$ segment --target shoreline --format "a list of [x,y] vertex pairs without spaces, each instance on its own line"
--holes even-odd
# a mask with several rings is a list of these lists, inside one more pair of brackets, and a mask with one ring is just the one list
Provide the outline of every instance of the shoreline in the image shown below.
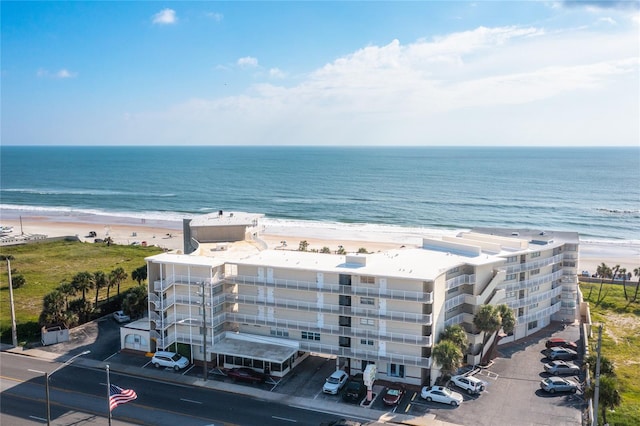
[[[52,216],[46,214],[12,217],[1,210],[2,216],[1,225],[13,227],[12,237],[23,234],[44,234],[49,237],[74,236],[85,242],[94,242],[95,238],[111,237],[115,244],[127,245],[137,243],[157,246],[166,250],[183,250],[182,222],[170,220],[144,219],[102,215],[74,215],[70,213]],[[347,224],[343,227],[328,226],[320,222],[300,222],[298,227],[284,220],[264,218],[260,237],[271,248],[282,248],[282,242],[286,240],[286,248],[297,251],[300,241],[307,240],[310,250],[319,250],[326,246],[334,253],[341,246],[348,252],[357,252],[361,247],[370,252],[386,250],[394,248],[420,246],[424,237],[436,238],[445,235],[455,235],[464,230],[423,230],[415,228],[391,227],[383,227],[375,225]],[[580,241],[580,264],[577,272],[586,271],[593,275],[598,265],[604,263],[610,266],[618,265],[633,273],[633,269],[640,266],[640,244],[633,241],[608,242]],[[90,236],[90,231],[94,231],[96,235]]]

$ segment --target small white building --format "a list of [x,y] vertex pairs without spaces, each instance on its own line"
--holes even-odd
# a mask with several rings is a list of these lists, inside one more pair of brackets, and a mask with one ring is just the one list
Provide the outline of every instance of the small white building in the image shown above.
[[152,351],[152,344],[150,332],[150,323],[149,318],[144,318],[122,325],[120,328],[121,349],[138,351],[148,353]]

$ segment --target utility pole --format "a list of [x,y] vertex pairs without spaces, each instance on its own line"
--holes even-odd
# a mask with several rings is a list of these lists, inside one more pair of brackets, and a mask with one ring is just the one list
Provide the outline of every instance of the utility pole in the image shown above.
[[10,304],[11,323],[12,337],[12,343],[13,347],[18,347],[17,336],[17,330],[15,312],[14,300],[12,280],[11,273],[11,268],[10,259],[8,255],[6,258],[7,263],[8,277],[9,288]]
[[598,419],[599,391],[600,373],[601,351],[602,328],[604,327],[600,324],[598,332],[597,357],[595,377],[594,403],[594,416],[592,424],[594,426],[598,426]]

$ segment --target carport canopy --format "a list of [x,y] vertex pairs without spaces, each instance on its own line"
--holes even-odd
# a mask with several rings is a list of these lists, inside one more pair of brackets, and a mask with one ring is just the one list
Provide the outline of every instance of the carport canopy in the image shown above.
[[298,342],[282,339],[276,339],[263,336],[239,335],[230,335],[228,332],[221,341],[214,344],[212,352],[222,355],[260,360],[267,362],[279,364],[283,364],[298,352],[299,348]]

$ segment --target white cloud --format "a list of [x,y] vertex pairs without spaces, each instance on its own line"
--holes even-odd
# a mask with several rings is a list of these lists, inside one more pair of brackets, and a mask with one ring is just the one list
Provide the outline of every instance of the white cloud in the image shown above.
[[598,19],[598,22],[602,22],[607,23],[613,25],[617,25],[617,23],[613,18],[609,17],[603,17]]
[[51,72],[45,69],[39,69],[36,75],[41,78],[62,79],[74,78],[77,77],[78,73],[70,71],[66,69],[61,69],[56,72]]
[[222,21],[224,17],[223,14],[216,12],[210,12],[206,13],[206,16],[212,19],[217,22],[221,22]]
[[164,25],[173,24],[177,22],[177,18],[175,10],[167,8],[155,14],[152,18],[152,23],[157,24]]
[[[383,46],[371,45],[339,58],[310,73],[299,84],[290,87],[274,84],[255,85],[246,93],[220,99],[192,99],[167,110],[139,115],[137,122],[148,124],[140,133],[149,132],[162,139],[176,129],[188,129],[190,143],[285,144],[458,144],[599,145],[606,144],[615,128],[617,144],[637,143],[639,43],[635,29],[606,33],[579,29],[551,32],[532,27],[479,28],[406,44],[394,40]],[[257,58],[245,57],[236,61],[240,67],[258,67]],[[204,135],[222,135],[214,143]],[[281,70],[270,69],[269,76],[278,76]]]
[[258,62],[257,58],[256,58],[248,56],[247,57],[243,57],[238,59],[236,64],[242,68],[254,68],[258,66]]
[[269,75],[271,78],[280,79],[284,78],[287,76],[286,75],[283,71],[278,68],[271,68],[269,71]]

